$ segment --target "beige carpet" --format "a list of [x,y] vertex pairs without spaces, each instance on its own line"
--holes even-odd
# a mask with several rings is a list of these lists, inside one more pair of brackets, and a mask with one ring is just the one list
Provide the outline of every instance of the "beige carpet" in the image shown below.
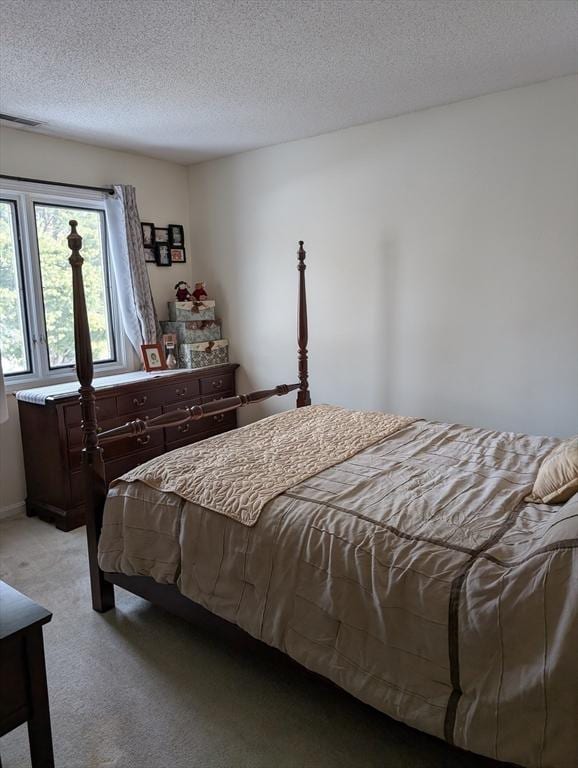
[[[191,626],[118,589],[116,610],[101,616],[90,609],[84,529],[65,534],[38,520],[21,517],[0,522],[0,578],[54,612],[53,620],[44,630],[56,768],[487,768],[498,764],[460,751],[393,721],[266,649],[251,656],[216,626]],[[3,768],[26,768],[30,766],[25,725],[0,739]]]

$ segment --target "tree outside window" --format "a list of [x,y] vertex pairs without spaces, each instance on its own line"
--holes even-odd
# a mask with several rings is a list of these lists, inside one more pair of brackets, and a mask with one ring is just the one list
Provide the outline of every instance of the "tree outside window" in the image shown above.
[[117,345],[107,251],[106,219],[103,207],[85,207],[36,199],[33,194],[18,193],[10,200],[6,194],[0,201],[0,346],[5,376],[44,378],[54,371],[70,369],[75,362],[72,283],[67,236],[70,230],[69,221],[75,219],[83,239],[82,255],[84,259],[83,272],[94,362],[96,366],[114,363],[117,359]]

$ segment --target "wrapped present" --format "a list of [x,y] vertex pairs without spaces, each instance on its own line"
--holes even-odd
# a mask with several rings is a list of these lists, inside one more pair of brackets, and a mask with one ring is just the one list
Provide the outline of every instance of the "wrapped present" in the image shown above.
[[224,339],[218,339],[220,340],[197,343],[188,343],[180,344],[179,349],[179,366],[182,368],[197,368],[227,363],[228,361],[228,340]]
[[178,321],[192,321],[215,320],[215,300],[204,300],[202,301],[186,301],[182,302],[176,301],[172,301],[168,302],[169,321],[175,322]]
[[161,321],[161,326],[164,334],[175,334],[178,344],[203,342],[217,340],[221,338],[221,326],[219,322],[215,320],[198,320],[194,321]]

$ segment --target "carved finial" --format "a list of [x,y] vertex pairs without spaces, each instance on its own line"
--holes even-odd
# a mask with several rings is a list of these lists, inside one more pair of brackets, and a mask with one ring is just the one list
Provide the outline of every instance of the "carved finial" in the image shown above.
[[305,268],[305,264],[304,264],[306,256],[306,252],[303,247],[305,242],[301,240],[299,242],[299,248],[297,253],[299,262],[298,267],[300,270]]
[[83,263],[83,259],[80,254],[82,247],[83,238],[77,233],[78,222],[74,220],[70,220],[69,223],[71,231],[67,238],[68,245],[72,253],[68,260],[72,266]]

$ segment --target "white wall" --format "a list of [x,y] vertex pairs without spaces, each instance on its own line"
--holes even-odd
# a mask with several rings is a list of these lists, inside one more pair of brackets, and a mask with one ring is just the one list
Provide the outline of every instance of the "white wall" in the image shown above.
[[[176,280],[204,277],[217,300],[231,344],[231,359],[241,362],[240,386],[245,390],[295,380],[296,240],[307,240],[312,399],[526,432],[566,435],[578,432],[578,77],[569,77],[203,164],[187,169],[171,163],[6,128],[0,131],[0,172],[97,186],[120,182],[135,185],[141,217],[159,224],[184,223],[189,263],[169,269],[150,267],[154,295],[161,317]],[[25,491],[17,415],[12,397],[10,422],[0,426],[0,512],[23,502]],[[245,420],[287,405],[286,397],[244,413]]]
[[[0,173],[11,175],[97,186],[109,186],[116,183],[133,185],[136,189],[139,213],[143,221],[152,221],[159,227],[171,223],[183,224],[185,228],[186,247],[190,244],[188,176],[186,167],[169,162],[124,152],[115,151],[77,142],[50,137],[26,131],[1,127],[0,132]],[[160,319],[167,319],[166,303],[174,294],[173,286],[180,280],[191,280],[190,248],[186,248],[188,262],[167,268],[148,265],[154,299]]]
[[[313,401],[384,410],[501,429],[563,436],[578,432],[578,77],[568,77],[202,164],[190,168],[193,246],[201,271],[217,298],[234,359],[242,364],[241,386],[251,388],[295,380],[296,240],[307,241],[311,380]],[[280,400],[245,415],[245,419],[286,405]]]
[[[114,183],[133,184],[136,189],[139,212],[143,220],[153,222],[159,226],[173,223],[184,224],[188,262],[163,269],[149,264],[149,272],[154,299],[160,318],[167,318],[166,302],[174,295],[173,286],[182,278],[190,282],[193,278],[193,266],[191,262],[188,175],[186,167],[172,163],[124,152],[119,152],[80,143],[2,127],[0,131],[0,173],[11,175],[97,186],[107,186]],[[14,396],[9,398],[10,420],[0,427],[0,514],[18,509],[26,496],[17,408]]]

